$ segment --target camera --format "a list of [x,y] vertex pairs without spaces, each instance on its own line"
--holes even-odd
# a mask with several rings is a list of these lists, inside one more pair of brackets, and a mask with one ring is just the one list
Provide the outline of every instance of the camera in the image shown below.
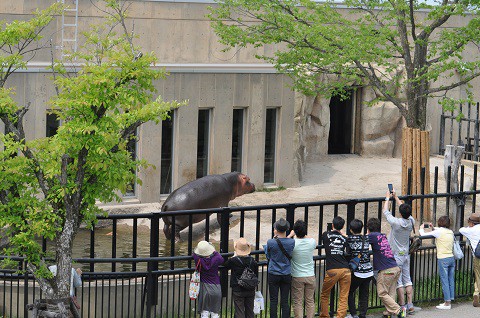
[[428,223],[424,223],[424,228],[429,228],[429,224]]
[[327,231],[332,231],[333,227],[332,223],[327,223]]

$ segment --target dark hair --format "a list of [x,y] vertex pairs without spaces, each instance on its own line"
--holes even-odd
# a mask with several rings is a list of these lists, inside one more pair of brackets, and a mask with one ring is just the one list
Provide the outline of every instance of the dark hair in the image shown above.
[[381,230],[381,224],[379,219],[377,218],[370,218],[367,223],[367,227],[370,232],[380,232]]
[[297,220],[294,224],[293,229],[294,232],[297,237],[302,238],[306,236],[307,232],[307,225],[305,221],[301,220]]
[[339,231],[340,230],[344,227],[345,223],[345,221],[342,217],[338,216],[334,218],[332,222],[333,223],[333,227],[334,229]]
[[358,219],[355,219],[350,222],[350,228],[351,232],[357,234],[361,233],[363,227],[363,223],[362,221]]
[[399,206],[399,211],[402,217],[402,218],[407,219],[411,216],[412,212],[412,207],[408,204],[404,203]]
[[451,221],[450,220],[449,216],[445,215],[446,216],[442,216],[439,218],[437,223],[439,227],[450,228]]

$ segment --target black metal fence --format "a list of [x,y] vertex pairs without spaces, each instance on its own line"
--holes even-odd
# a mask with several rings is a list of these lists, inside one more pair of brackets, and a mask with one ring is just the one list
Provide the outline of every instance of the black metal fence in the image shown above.
[[[76,265],[83,268],[83,284],[77,291],[82,317],[197,317],[195,302],[190,301],[188,297],[189,280],[192,272],[192,251],[198,241],[203,239],[211,241],[226,259],[233,254],[233,240],[239,237],[245,237],[252,243],[254,256],[259,263],[260,288],[268,307],[267,266],[262,247],[273,234],[273,223],[280,217],[285,217],[292,225],[296,219],[303,219],[307,222],[310,236],[315,237],[319,243],[314,257],[317,281],[316,304],[318,313],[320,291],[325,272],[323,249],[320,236],[334,216],[343,216],[347,221],[347,225],[355,218],[360,218],[365,224],[370,217],[382,218],[383,197],[371,198],[226,208],[210,210],[180,211],[173,212],[100,216],[99,222],[93,230],[85,230],[84,242],[77,242],[82,254],[75,259]],[[43,296],[32,276],[22,274],[18,270],[27,268],[22,258],[17,257],[18,268],[0,270],[0,317],[27,317],[25,305]],[[411,258],[411,272],[415,288],[414,303],[442,299],[441,285],[437,276],[436,254],[432,239],[425,237],[425,243]],[[431,204],[434,215],[448,214],[449,200],[460,197],[465,199],[459,211],[463,221],[465,212],[475,212],[476,198],[480,192],[477,188],[477,167],[473,171],[473,189],[456,193],[438,193],[438,168],[435,168],[434,193],[419,195],[408,195],[401,197],[407,201],[421,200],[424,204]],[[178,243],[167,241],[161,232],[161,216],[187,217],[192,225],[193,215],[222,213],[221,225],[209,217],[203,223],[190,226],[181,233],[184,242]],[[462,242],[465,258],[457,262],[456,299],[473,294],[472,252]],[[222,317],[233,317],[233,307],[228,285],[228,273],[222,268],[221,279],[223,292]],[[370,290],[370,308],[382,307],[373,286]],[[336,289],[332,293],[330,309],[333,313],[336,308]],[[463,185],[465,170],[462,166],[461,179]],[[127,221],[129,230],[126,235],[123,230]],[[48,250],[51,244],[44,241],[44,249]],[[267,311],[263,311],[260,317],[268,317]],[[386,231],[388,225],[383,221],[382,225]],[[393,214],[397,208],[393,205]]]
[[464,158],[470,160],[479,161],[480,123],[479,117],[480,115],[480,103],[473,104],[469,103],[466,105],[461,104],[455,110],[446,112],[442,110],[440,126],[440,146],[439,153],[444,155],[445,145],[450,145],[465,146]]

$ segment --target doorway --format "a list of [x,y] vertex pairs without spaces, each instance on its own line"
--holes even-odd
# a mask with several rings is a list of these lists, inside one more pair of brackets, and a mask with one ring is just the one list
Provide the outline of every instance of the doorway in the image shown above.
[[353,152],[353,133],[354,129],[353,125],[354,111],[354,91],[349,91],[342,101],[341,96],[332,96],[329,106],[330,110],[330,125],[328,145],[328,154],[349,154]]

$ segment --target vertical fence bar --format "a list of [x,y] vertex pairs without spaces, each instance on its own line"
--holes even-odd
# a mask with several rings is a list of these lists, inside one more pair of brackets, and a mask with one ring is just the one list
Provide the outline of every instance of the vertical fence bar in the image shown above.
[[357,202],[357,200],[350,200],[350,201],[347,205],[347,221],[346,233],[350,233],[350,223],[354,218],[355,220],[355,209]]
[[[221,213],[220,236],[220,253],[229,253],[229,218],[231,211],[229,207],[225,207]],[[220,272],[220,279],[221,285],[222,295],[228,295],[228,271],[224,267]],[[228,256],[224,256],[224,261],[228,260]]]
[[425,177],[426,169],[425,167],[421,167],[420,181],[421,193],[422,196],[420,200],[420,223],[423,223],[424,221],[424,200],[425,200],[423,196],[425,193]]
[[[112,258],[116,258],[116,251],[117,233],[117,219],[115,219],[113,220],[112,231],[112,241],[111,252]],[[111,263],[112,268],[112,272],[115,272],[116,270],[116,262],[112,261],[112,265]]]
[[[462,146],[463,144],[461,137],[462,135],[462,120],[463,122],[462,118],[458,123],[458,137],[457,144],[458,146]],[[460,109],[460,113],[463,113],[463,104],[460,103],[459,108]]]
[[[465,209],[466,197],[465,195],[462,195],[462,198],[459,199],[460,203],[460,211],[457,211],[457,213],[460,213],[460,227],[463,227],[464,225],[464,213]],[[465,168],[464,165],[461,165],[460,170],[460,192],[464,193],[464,181],[465,175],[464,177],[465,172]]]
[[[93,259],[95,258],[95,227],[93,226],[90,232],[90,258]],[[92,274],[95,270],[94,269],[95,264],[94,262],[90,262],[90,271]]]
[[[152,317],[152,307],[157,304],[158,290],[158,282],[155,275],[152,273],[158,270],[158,260],[148,260],[148,272],[146,284],[147,295],[147,308],[146,312],[147,318],[155,317],[155,313]],[[159,240],[159,224],[160,214],[156,212],[152,214],[151,222],[150,237],[150,258],[158,258],[159,254],[159,248],[158,244]],[[175,240],[174,236],[171,237],[171,242]],[[174,228],[174,223],[172,223]]]
[[442,106],[442,112],[440,122],[440,142],[439,148],[440,146],[439,153],[443,155],[445,150],[445,128],[446,130],[445,123],[445,116],[444,111]]
[[[477,191],[477,180],[478,166],[474,164],[473,184],[473,191]],[[474,192],[472,199],[472,213],[475,213],[476,209],[476,198],[477,194],[475,193]]]
[[472,153],[471,155],[472,150],[471,143],[470,135],[471,125],[471,104],[469,101],[468,105],[467,118],[468,118],[467,125],[467,132],[466,141],[465,146],[466,144],[465,151],[469,153],[464,157],[470,160],[472,159]]
[[[436,222],[437,216],[436,217],[437,211],[437,196],[434,196],[433,200],[432,219],[432,224],[436,226]],[[434,172],[434,193],[435,195],[438,194],[438,166],[436,166]]]
[[[451,192],[450,190],[451,178],[451,166],[448,166],[447,171],[447,189],[446,189],[448,194],[452,193]],[[449,208],[450,206],[450,196],[449,194],[446,198],[446,215],[449,216],[450,214]]]
[[291,228],[289,229],[286,234],[288,235],[289,234],[291,229],[292,228],[295,221],[294,219],[295,215],[295,211],[296,205],[291,203],[292,204],[289,204],[286,210],[286,219],[289,223]]
[[477,103],[476,116],[474,128],[474,160],[477,161],[478,161],[478,151],[480,134],[479,131],[479,103]]

